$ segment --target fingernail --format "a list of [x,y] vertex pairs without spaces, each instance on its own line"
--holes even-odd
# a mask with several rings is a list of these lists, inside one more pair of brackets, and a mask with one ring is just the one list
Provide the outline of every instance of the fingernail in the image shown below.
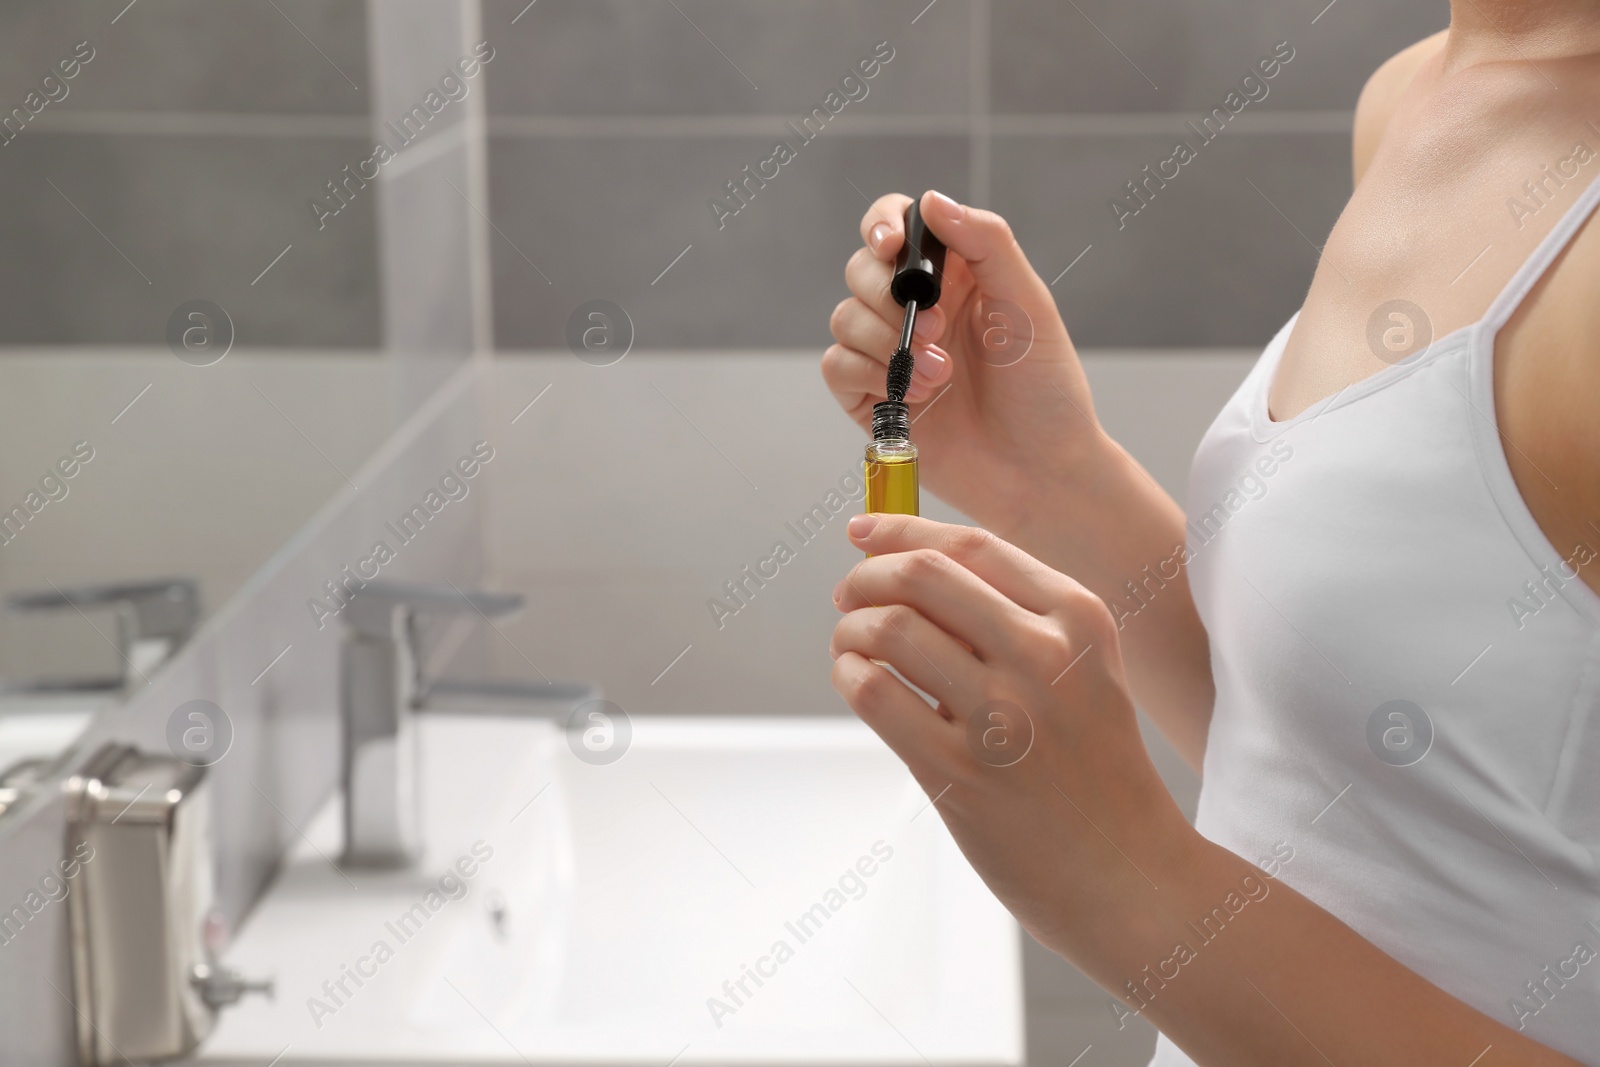
[[832,596],[833,603],[837,605],[840,603],[845,585],[845,581],[841,579],[834,589]]
[[965,211],[962,205],[951,198],[934,190],[931,194],[931,201],[935,211],[946,220],[952,222],[959,222],[963,216]]
[[914,323],[913,333],[914,337],[924,340],[931,340],[935,338],[941,325],[941,317],[931,310],[918,315]]
[[945,368],[947,361],[943,353],[931,347],[916,353],[913,366],[913,379],[920,379],[925,382],[932,382],[939,379]]
[[890,226],[886,223],[880,222],[869,231],[868,240],[869,246],[875,253],[887,237],[892,231]]
[[859,540],[863,540],[867,538],[878,523],[878,516],[871,514],[860,514],[852,517],[849,521],[847,529],[850,537]]

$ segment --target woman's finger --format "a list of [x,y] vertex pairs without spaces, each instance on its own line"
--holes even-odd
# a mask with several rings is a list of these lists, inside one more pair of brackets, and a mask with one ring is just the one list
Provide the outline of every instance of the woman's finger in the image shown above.
[[[885,398],[886,362],[844,345],[836,343],[824,352],[821,366],[825,382],[845,412],[864,417],[872,404]],[[951,363],[947,354],[934,346],[919,346],[913,350],[916,354],[912,383],[907,393],[907,401],[917,404],[931,397],[949,379]]]
[[853,516],[847,528],[851,541],[871,554],[900,553],[931,550],[949,558],[1020,607],[1040,615],[1051,614],[1063,600],[1081,588],[1077,583],[982,528],[934,522],[928,519],[902,515]]
[[840,344],[834,344],[824,351],[821,363],[822,374],[826,385],[841,407],[860,422],[867,417],[871,404],[883,395],[885,374],[884,364],[860,352]]
[[962,728],[947,720],[886,667],[875,663],[858,653],[846,651],[835,660],[831,677],[833,685],[856,715],[886,743],[916,775],[920,769],[947,765],[960,751]]
[[835,601],[842,612],[895,604],[911,607],[947,634],[971,648],[983,663],[1009,662],[1017,658],[1019,635],[1039,625],[1039,616],[1025,610],[949,556],[930,548],[876,555],[857,564],[835,590]]
[[861,352],[878,356],[879,361],[885,364],[898,342],[898,331],[858,297],[852,296],[840,302],[830,316],[829,325],[833,337],[842,344]]
[[863,216],[860,225],[860,233],[863,241],[876,259],[891,260],[898,252],[904,237],[904,216],[912,198],[902,193],[891,193],[878,198]]
[[1005,219],[992,211],[962,205],[943,194],[929,190],[920,201],[923,217],[931,231],[945,244],[948,250],[963,260],[974,281],[986,296],[1008,301],[1039,313],[1053,306],[1053,299],[1047,286],[1032,267]]
[[829,649],[834,658],[848,651],[894,666],[904,678],[943,704],[968,707],[982,702],[984,668],[968,649],[911,607],[894,603],[885,607],[857,609],[848,613],[836,625]]
[[[830,328],[836,340],[845,347],[873,358],[885,371],[890,354],[899,346],[899,328],[886,322],[857,298],[852,297],[840,302],[830,317]],[[914,356],[914,380],[919,379],[929,385],[941,385],[950,378],[951,364],[943,350],[924,339],[919,315],[919,327],[912,348]]]
[[[887,345],[883,348],[886,357],[897,346],[904,312],[892,296],[889,289],[893,274],[892,265],[875,259],[866,249],[858,249],[847,262],[845,275],[848,288],[865,308],[878,316],[888,333]],[[914,336],[918,340],[935,341],[942,337],[946,320],[942,305],[918,313]]]

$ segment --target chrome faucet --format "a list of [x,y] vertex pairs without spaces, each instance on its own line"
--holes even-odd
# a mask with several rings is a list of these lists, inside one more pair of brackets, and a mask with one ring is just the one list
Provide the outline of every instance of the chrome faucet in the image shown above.
[[488,619],[514,614],[524,604],[522,596],[382,582],[370,582],[359,590],[343,613],[345,628],[341,657],[340,700],[344,730],[343,772],[345,835],[344,863],[357,866],[400,866],[415,859],[421,847],[417,757],[413,716],[424,698],[417,629],[420,616],[472,612]]
[[127,688],[171,657],[192,636],[200,620],[201,609],[198,585],[193,579],[179,578],[152,581],[113,583],[71,588],[61,588],[10,595],[4,603],[11,613],[24,614],[71,609],[109,609],[114,612],[118,634],[117,647],[126,668],[119,676],[95,678],[42,679],[7,688],[24,691],[81,690],[101,691]]

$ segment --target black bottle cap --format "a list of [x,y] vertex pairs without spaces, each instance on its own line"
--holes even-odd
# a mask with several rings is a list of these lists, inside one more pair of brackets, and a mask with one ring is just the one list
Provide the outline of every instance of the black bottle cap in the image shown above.
[[889,292],[902,308],[910,301],[916,301],[919,311],[934,306],[939,299],[946,252],[945,246],[926,226],[922,218],[919,198],[910,204],[905,215],[905,241],[897,257]]

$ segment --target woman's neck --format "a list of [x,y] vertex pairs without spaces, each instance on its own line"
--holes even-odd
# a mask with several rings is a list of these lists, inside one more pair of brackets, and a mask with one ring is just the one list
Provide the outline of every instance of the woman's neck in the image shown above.
[[1600,52],[1600,4],[1589,0],[1450,0],[1450,28],[1443,55],[1444,70],[1448,73],[1479,63],[1502,61],[1523,61],[1535,63]]

